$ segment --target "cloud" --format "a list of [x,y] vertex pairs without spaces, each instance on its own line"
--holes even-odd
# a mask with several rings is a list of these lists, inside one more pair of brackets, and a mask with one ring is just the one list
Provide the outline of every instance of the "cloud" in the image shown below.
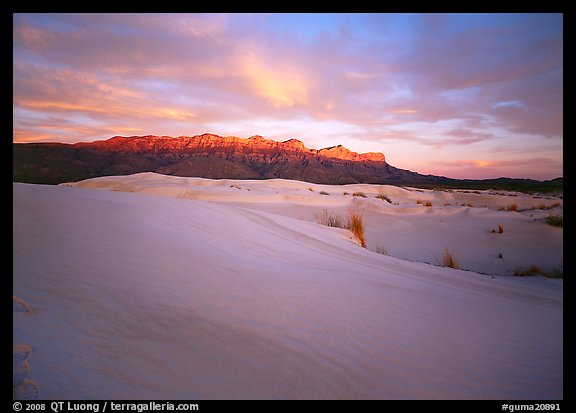
[[252,52],[247,51],[240,58],[240,70],[243,75],[247,77],[257,95],[263,98],[276,108],[289,107],[297,105],[307,105],[309,102],[309,80],[305,72],[294,66],[278,63],[267,62]]
[[[32,139],[35,130],[39,138],[52,129],[51,140],[106,138],[112,128],[179,135],[200,133],[215,125],[249,125],[256,134],[274,124],[286,131],[302,131],[298,138],[324,147],[346,142],[383,151],[409,143],[436,150],[456,147],[503,146],[526,145],[523,136],[536,136],[560,144],[563,134],[562,15],[427,15],[137,14],[15,14],[13,32],[14,70],[13,93],[14,107],[43,120],[51,119],[50,124],[25,125],[16,113],[13,139]],[[340,125],[342,133],[334,133],[333,125]],[[284,130],[273,130],[274,136],[281,136]],[[90,122],[84,130],[78,122]],[[323,127],[309,127],[314,122]]]
[[522,159],[461,159],[446,161],[434,161],[440,171],[448,171],[451,177],[465,179],[479,179],[509,177],[523,177],[541,180],[547,180],[556,178],[561,176],[562,164],[556,157],[530,157]]

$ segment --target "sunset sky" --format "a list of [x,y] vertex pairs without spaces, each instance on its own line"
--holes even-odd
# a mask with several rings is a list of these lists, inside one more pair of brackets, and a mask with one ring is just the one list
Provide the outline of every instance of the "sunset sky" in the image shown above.
[[78,142],[137,135],[192,136],[206,132],[246,138],[257,134],[274,140],[298,139],[315,149],[341,144],[356,152],[382,151],[391,165],[423,173],[460,178],[510,177],[548,179],[562,176],[563,126],[563,19],[561,14],[274,14],[14,14],[13,21],[13,142]]

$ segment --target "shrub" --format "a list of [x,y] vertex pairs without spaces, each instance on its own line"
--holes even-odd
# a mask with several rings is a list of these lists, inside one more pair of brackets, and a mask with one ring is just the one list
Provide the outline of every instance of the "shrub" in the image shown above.
[[551,215],[546,218],[546,223],[552,226],[559,227],[563,228],[563,218],[564,217],[560,216]]
[[362,247],[366,249],[366,244],[364,232],[365,232],[365,228],[364,224],[363,215],[357,210],[350,210],[348,213],[348,227],[351,232],[357,237]]
[[490,232],[495,233],[497,233],[502,234],[504,231],[504,229],[502,225],[500,224],[499,223],[497,231],[496,229],[494,229]]
[[377,243],[375,250],[376,253],[384,255],[389,255],[388,251],[386,247],[382,247]]
[[542,270],[536,265],[533,264],[526,268],[517,268],[514,273],[515,276],[530,276],[538,274],[546,278],[563,278],[563,269],[556,269],[550,273]]
[[357,209],[348,211],[348,218],[346,223],[341,216],[334,214],[325,209],[320,213],[314,214],[314,217],[319,224],[339,228],[350,230],[357,238],[363,248],[366,248],[366,244],[364,232],[365,230],[363,216]]
[[330,195],[328,192],[324,191],[320,191],[319,194],[322,195]]
[[550,273],[546,273],[542,274],[544,277],[549,278],[563,278],[563,270],[561,269],[557,269]]
[[386,195],[384,194],[378,194],[380,195],[376,195],[375,198],[383,200],[389,202],[387,203],[392,203],[391,199]]
[[325,208],[322,212],[314,215],[315,218],[319,224],[331,227],[341,228],[348,229],[346,224],[342,218],[338,215],[336,215],[326,209]]
[[426,207],[432,207],[432,205],[431,201],[427,201],[417,200],[416,204],[420,204]]
[[367,198],[366,194],[362,192],[358,191],[359,192],[354,192],[352,195],[356,197],[358,197]]
[[518,211],[518,207],[517,204],[513,203],[514,204],[511,204],[506,207],[506,211]]
[[311,192],[314,192],[314,189],[311,187],[306,188]]
[[533,264],[526,268],[517,268],[514,273],[515,276],[531,276],[537,274],[543,274],[542,270],[536,265]]
[[443,266],[451,268],[458,269],[459,268],[459,264],[453,253],[450,252],[448,248],[445,248],[445,249],[443,253],[443,258],[442,262]]
[[349,195],[349,192],[343,192],[344,197],[345,196]]

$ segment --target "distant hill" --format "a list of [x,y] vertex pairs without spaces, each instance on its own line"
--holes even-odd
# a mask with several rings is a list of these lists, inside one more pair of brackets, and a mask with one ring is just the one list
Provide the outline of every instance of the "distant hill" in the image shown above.
[[294,139],[280,142],[256,136],[246,139],[234,137],[221,137],[210,133],[191,137],[143,136],[123,137],[117,136],[106,140],[71,144],[57,143],[13,143],[13,181],[30,183],[55,184],[101,176],[130,174],[142,172],[154,172],[169,175],[199,177],[217,179],[260,179],[283,178],[322,184],[338,184],[361,183],[408,185],[431,187],[520,190],[545,192],[550,191],[562,191],[563,178],[542,182],[533,180],[504,178],[485,180],[459,180],[431,175],[424,175],[391,166],[386,161],[384,154],[374,152],[361,154],[351,151],[340,145],[319,150],[307,148],[301,141]]

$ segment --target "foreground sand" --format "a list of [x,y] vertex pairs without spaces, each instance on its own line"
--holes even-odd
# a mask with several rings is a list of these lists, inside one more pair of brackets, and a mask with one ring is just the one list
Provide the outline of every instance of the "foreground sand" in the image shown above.
[[[422,245],[438,256],[445,244],[456,252],[463,266],[476,264],[465,257],[491,253],[494,242],[510,265],[532,263],[552,268],[561,265],[562,230],[540,222],[550,211],[498,212],[512,197],[521,209],[544,200],[500,195],[481,199],[489,208],[453,206],[427,208],[414,201],[451,197],[453,203],[473,203],[478,194],[436,193],[366,185],[331,187],[292,181],[219,181],[140,174],[132,176],[100,178],[75,185],[115,190],[94,190],[75,187],[14,184],[14,360],[17,398],[188,398],[439,398],[562,399],[562,280],[537,277],[491,276],[404,260],[360,248],[348,231],[314,224],[313,215],[324,208],[342,214],[354,201],[366,216],[369,249],[384,245],[391,255],[413,254],[407,259],[422,260]],[[511,245],[531,236],[546,240],[532,256]],[[488,265],[477,259],[484,273],[508,273],[507,265]],[[383,189],[398,206],[372,198]],[[504,234],[489,233],[499,222],[505,226]],[[338,192],[366,192],[365,200]],[[471,253],[466,246],[477,245]]]

